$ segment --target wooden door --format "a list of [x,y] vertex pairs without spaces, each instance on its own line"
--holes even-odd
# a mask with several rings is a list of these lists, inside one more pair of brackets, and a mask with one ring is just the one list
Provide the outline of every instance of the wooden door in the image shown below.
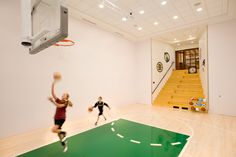
[[199,52],[198,48],[193,48],[195,49],[188,49],[184,50],[176,51],[176,70],[179,70],[188,69],[189,67],[196,66],[197,69],[199,69]]

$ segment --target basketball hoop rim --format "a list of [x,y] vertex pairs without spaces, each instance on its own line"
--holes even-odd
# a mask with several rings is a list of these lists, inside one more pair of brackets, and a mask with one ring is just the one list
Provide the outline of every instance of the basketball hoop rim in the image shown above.
[[[62,46],[66,47],[67,46],[71,46],[75,45],[75,42],[69,39],[64,39],[60,41],[57,43],[53,45],[56,46]],[[65,43],[67,44],[62,44]]]

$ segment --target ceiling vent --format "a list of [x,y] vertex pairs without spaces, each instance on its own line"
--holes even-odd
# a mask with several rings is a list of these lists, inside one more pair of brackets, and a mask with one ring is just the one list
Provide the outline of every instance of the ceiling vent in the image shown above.
[[89,24],[94,25],[96,26],[97,24],[96,23],[84,18],[82,18],[82,20]]
[[196,2],[198,3],[194,3],[194,7],[195,5],[196,7],[201,5],[201,2]]

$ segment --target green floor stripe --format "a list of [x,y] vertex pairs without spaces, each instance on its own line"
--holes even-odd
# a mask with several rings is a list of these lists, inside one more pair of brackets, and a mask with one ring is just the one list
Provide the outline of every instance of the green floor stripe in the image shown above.
[[186,135],[166,130],[142,124],[122,119],[118,120],[73,136],[68,139],[68,151],[65,153],[63,153],[62,148],[59,142],[56,142],[40,148],[21,155],[17,157],[177,157],[187,142],[188,135]]

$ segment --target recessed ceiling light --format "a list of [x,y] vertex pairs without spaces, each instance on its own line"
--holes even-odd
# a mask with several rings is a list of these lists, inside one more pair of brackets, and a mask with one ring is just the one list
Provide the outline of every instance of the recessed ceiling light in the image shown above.
[[177,46],[180,46],[182,44],[178,43],[177,42]]
[[155,25],[156,25],[160,24],[157,22],[152,23]]
[[178,19],[178,16],[176,14],[174,17],[173,15],[173,19]]
[[178,43],[180,41],[176,38],[175,37],[173,42],[175,43]]
[[192,45],[194,42],[195,41],[191,41]]
[[104,4],[99,4],[98,7],[102,9],[103,7],[104,9]]
[[144,29],[141,27],[136,28],[139,30],[140,30]]
[[140,10],[139,13],[139,14],[143,15],[141,14],[144,14],[145,11],[144,10]]
[[191,35],[188,36],[190,37],[186,39],[189,40],[193,40],[197,38]]
[[203,10],[201,7],[199,8],[196,9],[197,12],[201,12]]
[[128,19],[126,17],[122,17],[122,21],[127,21]]
[[162,0],[161,5],[163,5],[163,6],[167,4],[167,1],[163,1]]

